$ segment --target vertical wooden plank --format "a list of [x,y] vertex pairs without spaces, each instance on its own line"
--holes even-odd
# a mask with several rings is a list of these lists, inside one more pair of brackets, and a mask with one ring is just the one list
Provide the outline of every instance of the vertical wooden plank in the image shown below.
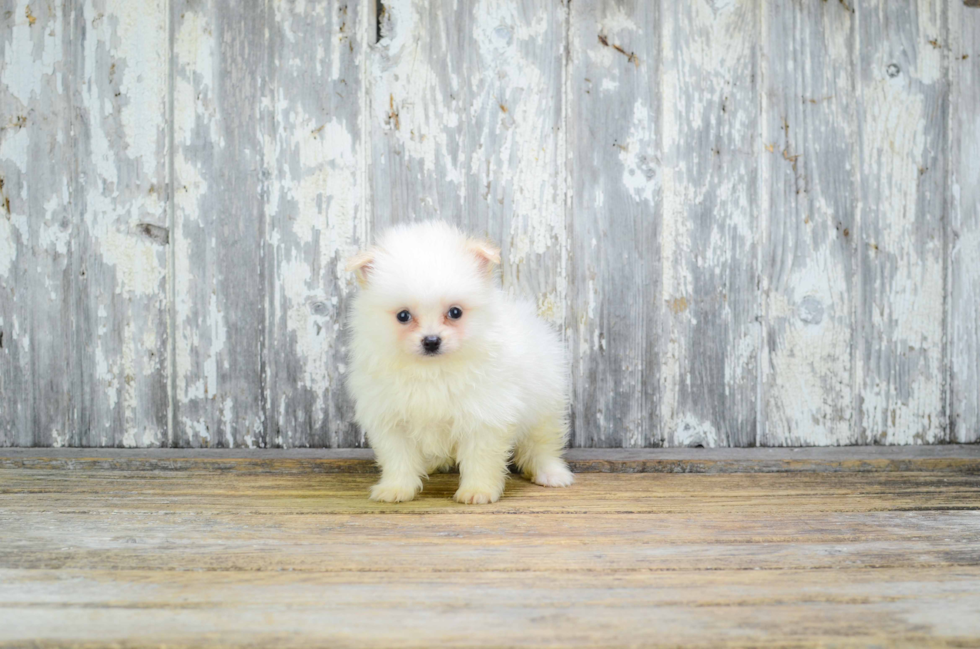
[[562,88],[566,10],[560,2],[490,2],[457,3],[446,0],[393,0],[385,3],[381,19],[382,39],[373,53],[370,72],[373,230],[401,221],[436,218],[455,222],[473,233],[485,234],[502,245],[504,283],[512,292],[536,297],[540,313],[560,326],[564,321],[566,282],[564,139],[562,131]]
[[760,4],[752,0],[693,0],[689,2],[662,2],[662,79],[663,295],[665,304],[661,377],[665,443],[671,446],[752,446],[756,441],[758,363],[761,319],[758,280],[759,202],[758,198],[759,104],[757,86]]
[[266,338],[267,433],[269,446],[362,446],[362,437],[352,422],[352,407],[342,385],[345,360],[344,325],[352,280],[345,271],[345,259],[366,242],[367,232],[364,193],[361,109],[364,98],[362,67],[368,33],[373,39],[377,25],[368,25],[364,2],[274,3],[269,25],[270,51],[263,73],[268,75],[268,92],[263,105],[265,161],[269,184],[265,199],[268,224],[266,232],[268,332]]
[[71,18],[67,3],[5,0],[0,3],[0,396],[0,446],[63,446],[75,441],[72,390],[73,363],[72,274],[73,239],[72,190],[71,75],[66,54],[70,47]]
[[660,246],[661,201],[660,136],[658,87],[660,48],[658,7],[656,3],[576,0],[570,4],[569,58],[567,77],[567,149],[570,184],[569,237],[570,246],[568,323],[574,391],[572,410],[575,446],[650,446],[660,444],[659,345],[662,317]]
[[760,446],[835,445],[856,443],[852,365],[854,326],[853,278],[856,267],[855,222],[858,139],[854,99],[854,12],[848,3],[832,2],[787,3],[770,0],[763,11],[763,141],[762,162],[763,256],[762,273],[766,315],[766,339],[763,349],[764,422],[760,422]]
[[171,7],[174,24],[174,229],[172,241],[174,262],[176,397],[174,401],[175,443],[181,446],[265,446],[264,333],[266,319],[264,242],[266,237],[263,121],[261,112],[266,90],[267,26],[266,5],[225,0],[174,0]]
[[949,214],[951,230],[948,243],[951,248],[948,317],[950,392],[950,442],[969,443],[980,441],[980,9],[954,2],[949,4],[949,65],[951,108],[949,127]]
[[75,5],[71,55],[65,62],[73,65],[74,141],[77,174],[73,201],[77,223],[73,236],[78,278],[75,298],[77,375],[74,390],[77,400],[77,443],[88,446],[159,446],[167,443],[168,374],[166,278],[168,241],[167,176],[168,3],[164,0],[148,0],[137,3],[120,0],[86,0]]
[[945,39],[945,3],[938,0],[855,0],[858,24],[860,126],[861,144],[861,208],[858,225],[860,350],[858,367],[863,439],[867,443],[903,444],[940,442],[946,439],[944,396],[944,214],[947,99],[942,50]]

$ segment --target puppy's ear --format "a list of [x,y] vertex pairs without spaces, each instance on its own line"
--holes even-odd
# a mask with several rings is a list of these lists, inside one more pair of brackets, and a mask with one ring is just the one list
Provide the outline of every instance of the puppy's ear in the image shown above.
[[372,270],[376,252],[372,249],[360,252],[348,259],[346,269],[349,272],[354,272],[357,280],[360,286],[366,286]]
[[500,250],[492,244],[486,241],[477,239],[469,239],[466,246],[469,251],[476,256],[482,270],[489,274],[492,272],[494,267],[500,264],[501,259],[500,254]]

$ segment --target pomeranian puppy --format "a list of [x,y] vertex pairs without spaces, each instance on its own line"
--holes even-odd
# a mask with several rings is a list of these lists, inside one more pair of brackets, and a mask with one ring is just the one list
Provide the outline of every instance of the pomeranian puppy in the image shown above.
[[355,416],[376,454],[383,476],[370,492],[371,500],[388,502],[411,501],[422,487],[422,477],[458,465],[460,480],[454,499],[463,504],[495,503],[502,494],[511,456],[523,475],[541,486],[565,487],[574,479],[561,455],[567,438],[567,396],[562,344],[556,332],[536,316],[533,305],[510,301],[495,281],[494,268],[500,263],[499,250],[486,242],[470,238],[444,222],[425,222],[389,229],[376,247],[352,257],[348,268],[356,274],[361,289],[353,301],[350,322],[350,367],[347,384],[356,402]]

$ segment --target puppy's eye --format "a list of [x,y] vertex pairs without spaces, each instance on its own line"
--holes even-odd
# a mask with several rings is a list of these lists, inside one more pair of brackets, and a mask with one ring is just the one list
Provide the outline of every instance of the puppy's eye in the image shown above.
[[403,324],[407,323],[411,320],[412,316],[408,310],[403,310],[397,313],[396,318],[399,322]]
[[463,313],[462,309],[457,306],[452,306],[449,310],[447,314],[450,319],[456,320],[462,317]]

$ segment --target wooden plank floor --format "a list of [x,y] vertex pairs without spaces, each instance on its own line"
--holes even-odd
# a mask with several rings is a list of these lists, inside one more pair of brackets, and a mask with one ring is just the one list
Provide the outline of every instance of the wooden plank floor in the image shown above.
[[980,475],[976,471],[720,474],[580,474],[571,490],[547,490],[513,477],[501,502],[490,506],[462,506],[451,501],[457,475],[436,476],[416,502],[398,505],[370,504],[365,495],[376,475],[272,470],[266,465],[255,471],[48,469],[0,469],[0,647],[187,646],[316,647],[767,645],[880,645],[980,646]]

